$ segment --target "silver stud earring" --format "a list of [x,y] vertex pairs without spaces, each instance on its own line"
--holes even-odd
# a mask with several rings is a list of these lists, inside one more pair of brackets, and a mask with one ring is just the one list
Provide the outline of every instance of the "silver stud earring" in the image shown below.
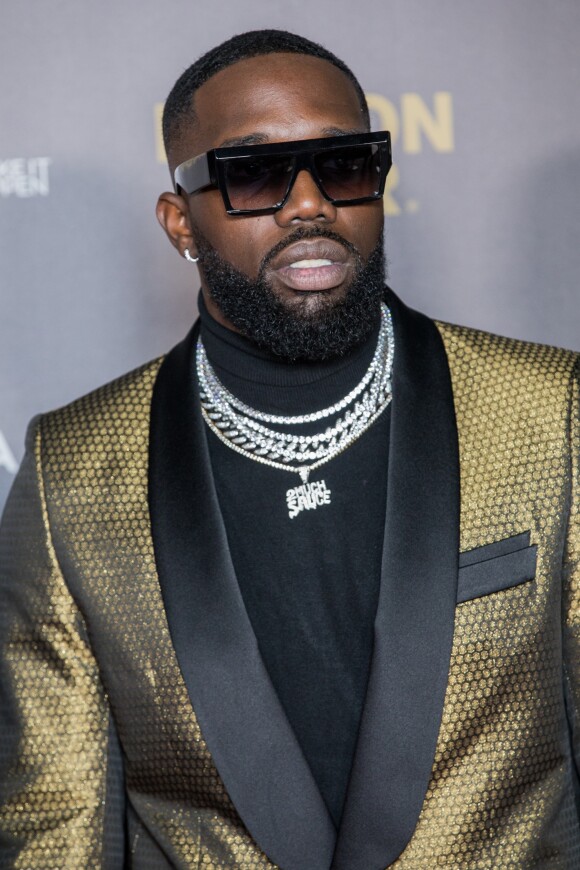
[[199,258],[200,257],[192,257],[189,251],[190,250],[186,248],[184,252],[184,256],[187,261],[194,264],[198,262]]

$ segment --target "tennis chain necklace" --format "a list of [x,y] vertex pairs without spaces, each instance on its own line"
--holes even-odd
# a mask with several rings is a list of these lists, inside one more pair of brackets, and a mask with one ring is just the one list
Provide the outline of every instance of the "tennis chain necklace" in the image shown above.
[[[200,390],[202,416],[210,429],[224,444],[244,457],[268,466],[298,474],[302,484],[287,490],[286,498],[290,519],[305,510],[311,510],[330,503],[331,493],[324,480],[309,482],[310,474],[343,452],[364,434],[389,405],[392,395],[391,381],[394,352],[394,337],[390,310],[383,304],[381,308],[381,322],[376,349],[369,367],[360,382],[343,398],[331,406],[309,414],[292,416],[269,414],[252,408],[238,399],[221,383],[209,361],[201,337],[197,341],[196,356],[197,374]],[[337,417],[333,424],[314,434],[297,434],[270,428],[274,426],[297,427],[332,417]]]

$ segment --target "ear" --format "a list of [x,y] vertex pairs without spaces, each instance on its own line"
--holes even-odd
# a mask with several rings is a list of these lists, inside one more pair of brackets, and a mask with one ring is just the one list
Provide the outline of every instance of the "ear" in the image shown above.
[[197,255],[196,246],[192,234],[188,208],[186,200],[181,196],[172,192],[164,192],[159,197],[156,207],[157,218],[173,246],[184,256],[184,252],[187,247],[193,257]]

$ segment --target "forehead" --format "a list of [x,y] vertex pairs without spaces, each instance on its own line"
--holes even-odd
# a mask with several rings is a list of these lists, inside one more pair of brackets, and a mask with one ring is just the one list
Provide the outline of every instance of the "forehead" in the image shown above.
[[190,154],[202,152],[226,143],[235,144],[232,140],[256,137],[256,141],[280,141],[329,135],[328,130],[365,130],[365,124],[355,88],[344,73],[328,61],[306,55],[278,53],[243,60],[217,73],[196,92],[195,99],[196,121],[188,145]]

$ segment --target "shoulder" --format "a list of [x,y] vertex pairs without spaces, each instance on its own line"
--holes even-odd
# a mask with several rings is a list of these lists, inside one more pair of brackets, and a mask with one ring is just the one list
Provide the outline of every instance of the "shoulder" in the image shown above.
[[160,357],[139,367],[62,407],[39,416],[32,421],[28,436],[29,447],[32,438],[42,446],[43,457],[47,459],[52,455],[62,461],[66,455],[92,454],[94,460],[99,455],[110,454],[112,449],[130,450],[147,443],[152,393],[158,371],[165,357]]
[[469,382],[473,387],[483,388],[487,385],[499,390],[502,386],[510,392],[516,385],[525,391],[541,389],[541,391],[568,390],[580,367],[580,354],[571,350],[510,338],[471,328],[435,321],[445,348],[454,385],[462,383],[467,387]]
[[539,452],[557,449],[568,442],[571,421],[577,416],[573,406],[578,400],[578,385],[580,369],[580,355],[573,351],[504,337],[473,329],[436,322],[447,353],[460,441],[465,455],[476,448],[495,456],[512,448],[522,456],[535,457]]

